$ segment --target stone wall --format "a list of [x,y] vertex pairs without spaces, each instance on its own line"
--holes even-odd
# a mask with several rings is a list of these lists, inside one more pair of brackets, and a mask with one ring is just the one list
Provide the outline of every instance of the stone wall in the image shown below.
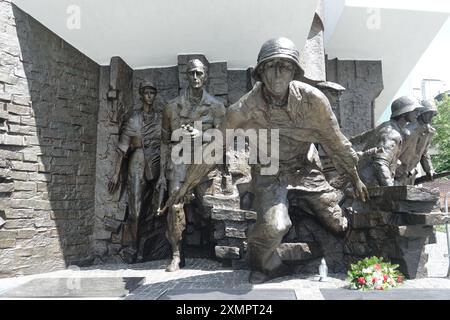
[[[153,81],[159,91],[155,105],[159,113],[168,101],[176,97],[187,85],[184,69],[187,61],[194,57],[202,59],[209,68],[208,91],[229,106],[252,88],[250,70],[228,70],[226,62],[209,62],[204,55],[180,55],[172,67],[133,70],[119,57],[112,58],[110,66],[101,67],[61,39],[7,0],[0,0],[0,239],[0,277],[53,270],[74,264],[126,261],[123,251],[128,242],[126,229],[127,211],[126,185],[122,184],[121,191],[110,196],[106,187],[112,174],[116,147],[122,117],[140,102],[138,92],[139,83],[148,80]],[[345,134],[352,135],[373,127],[373,101],[382,89],[381,66],[380,62],[343,61],[327,61],[328,80],[342,84],[346,89],[335,109]],[[169,251],[164,235],[165,217],[158,220],[150,219],[146,224],[151,246],[146,252],[148,258],[163,258]],[[188,209],[187,244],[202,246],[205,230],[197,228],[200,223],[192,216],[194,211]],[[211,230],[218,245],[230,246],[229,239],[221,239],[219,234],[233,229],[220,221],[225,230]],[[233,232],[236,245],[245,249],[245,242]],[[217,209],[212,206],[210,219],[217,220]],[[287,259],[293,257],[287,247]]]
[[[127,262],[128,258],[127,248],[130,244],[127,223],[127,206],[126,177],[122,176],[120,190],[110,195],[107,189],[108,182],[113,173],[115,163],[120,124],[126,113],[130,112],[133,107],[138,107],[141,103],[138,90],[140,83],[150,81],[155,85],[158,91],[154,106],[159,114],[168,102],[176,97],[187,88],[186,65],[190,59],[199,58],[208,68],[207,91],[223,102],[226,107],[235,102],[243,95],[250,90],[251,83],[249,70],[228,70],[226,62],[209,62],[206,56],[199,54],[189,55],[179,55],[173,66],[169,67],[133,70],[119,57],[112,58],[110,67],[101,67],[100,86],[100,100],[97,154],[97,165],[95,230],[92,246],[92,253],[96,263],[113,262]],[[170,254],[170,249],[164,234],[166,227],[166,217],[155,218],[152,211],[142,212],[144,218],[141,231],[141,246],[144,260],[167,258]],[[194,205],[192,209],[186,207],[187,223],[185,242],[187,246],[196,247],[200,250],[187,250],[197,256],[200,251],[205,251],[202,247],[208,237],[208,223],[200,221]],[[126,170],[126,160],[123,168]]]
[[0,230],[0,277],[51,271],[71,264],[87,262],[89,245],[93,227],[96,133],[97,123],[99,66],[12,4],[10,0],[0,0],[0,188],[0,215],[6,222]]
[[344,135],[350,137],[363,132],[374,127],[374,102],[383,89],[382,68],[381,61],[367,61],[345,60],[332,59],[326,61],[327,71],[327,80],[340,84],[346,89],[341,95],[339,103],[339,112],[337,115]]

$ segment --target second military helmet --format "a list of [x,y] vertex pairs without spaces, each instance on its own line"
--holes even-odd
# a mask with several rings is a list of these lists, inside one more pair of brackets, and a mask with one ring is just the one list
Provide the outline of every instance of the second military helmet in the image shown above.
[[410,97],[406,96],[402,96],[394,101],[391,106],[391,118],[397,117],[398,116],[415,110],[416,109],[421,107],[421,106],[415,98]]
[[433,112],[434,115],[438,115],[438,111],[434,101],[423,100],[421,103],[422,106],[419,111],[419,115],[420,115],[427,112]]

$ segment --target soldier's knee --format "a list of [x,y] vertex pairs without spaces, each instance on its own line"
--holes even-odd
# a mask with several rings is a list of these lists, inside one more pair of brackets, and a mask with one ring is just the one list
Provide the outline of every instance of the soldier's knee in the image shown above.
[[283,206],[279,207],[272,207],[269,213],[269,217],[268,222],[270,226],[271,232],[276,236],[282,236],[288,232],[292,225],[292,223],[289,217],[287,209]]
[[330,210],[327,215],[322,218],[328,222],[329,223],[327,223],[332,232],[338,234],[342,233],[346,231],[348,227],[348,221],[346,217],[342,215],[342,210],[338,207]]

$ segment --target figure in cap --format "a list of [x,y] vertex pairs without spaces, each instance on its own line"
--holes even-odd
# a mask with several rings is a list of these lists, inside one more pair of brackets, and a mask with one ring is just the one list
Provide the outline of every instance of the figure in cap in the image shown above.
[[[127,262],[134,262],[142,259],[143,244],[140,244],[140,225],[143,220],[143,203],[147,201],[156,205],[156,194],[154,190],[158,177],[159,179],[160,161],[161,117],[154,107],[154,103],[157,92],[155,85],[151,82],[145,82],[140,84],[139,91],[141,103],[138,107],[134,109],[121,126],[119,140],[117,147],[117,158],[114,168],[114,172],[108,184],[108,189],[110,193],[115,193],[119,185],[123,159],[128,159],[127,191],[128,195],[128,215],[125,233],[129,231],[131,238],[131,246]],[[143,196],[148,194],[148,200]]]
[[[275,156],[279,161],[279,167],[269,174],[258,164],[252,164],[252,187],[257,218],[256,224],[248,237],[248,260],[251,268],[250,283],[260,283],[293,271],[282,262],[276,250],[292,225],[288,212],[288,185],[296,190],[297,201],[304,204],[304,211],[313,215],[332,232],[336,234],[343,234],[347,227],[347,222],[338,204],[338,195],[326,180],[316,160],[312,143],[321,143],[333,155],[332,159],[340,164],[341,168],[347,172],[354,184],[355,191],[364,200],[368,198],[367,189],[359,178],[356,168],[357,156],[351,145],[341,132],[328,100],[319,90],[305,83],[295,80],[301,78],[303,71],[298,63],[300,54],[291,40],[284,38],[268,40],[262,47],[258,57],[258,62],[253,74],[257,82],[251,91],[244,96],[236,103],[228,108],[225,120],[220,127],[225,137],[225,129],[275,129],[279,131],[279,152]],[[201,177],[205,176],[215,165],[204,164],[186,176],[182,190],[190,190]],[[174,199],[182,197],[183,193],[175,193]],[[267,141],[268,145],[266,150],[271,150],[271,141]]]
[[[157,187],[161,194],[167,190],[169,195],[177,192],[185,181],[186,173],[190,166],[195,164],[175,164],[171,156],[172,149],[176,143],[171,141],[172,133],[177,130],[182,130],[186,136],[194,141],[201,132],[195,128],[194,122],[201,121],[203,131],[213,128],[218,128],[225,116],[225,107],[221,102],[207,92],[205,88],[207,77],[207,67],[198,59],[192,59],[187,63],[186,70],[189,85],[186,91],[166,105],[163,111],[161,149],[161,175]],[[184,231],[186,227],[186,221],[184,205],[190,200],[184,197],[169,207],[167,214],[168,230],[167,228],[166,236],[172,248],[172,262],[167,266],[166,271],[171,272],[179,270],[184,264],[183,253],[181,249],[181,243]]]

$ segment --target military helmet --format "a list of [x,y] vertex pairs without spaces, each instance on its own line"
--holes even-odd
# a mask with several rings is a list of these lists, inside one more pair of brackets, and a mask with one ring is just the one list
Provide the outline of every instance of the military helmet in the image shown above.
[[433,112],[434,116],[438,114],[437,108],[433,100],[424,100],[420,102],[422,106],[419,110],[419,115],[420,115],[427,112]]
[[155,90],[157,93],[157,89],[156,86],[152,83],[154,82],[148,81],[143,81],[145,82],[141,82],[139,86],[139,94],[141,94],[142,95],[145,88],[151,88]]
[[397,117],[398,116],[415,110],[416,109],[421,107],[421,106],[415,98],[410,97],[406,96],[402,96],[394,101],[391,106],[391,118]]
[[205,72],[207,71],[207,67],[205,65],[201,60],[197,59],[192,59],[190,60],[189,60],[186,67],[186,71],[189,72],[195,70],[201,70]]
[[300,58],[299,51],[295,45],[290,39],[283,37],[274,38],[267,41],[263,44],[258,55],[257,64],[252,73],[253,78],[258,81],[261,81],[260,74],[260,69],[263,64],[267,61],[274,58],[284,58],[289,60],[293,62],[296,68],[294,79],[300,79],[304,76],[304,71],[299,62]]

